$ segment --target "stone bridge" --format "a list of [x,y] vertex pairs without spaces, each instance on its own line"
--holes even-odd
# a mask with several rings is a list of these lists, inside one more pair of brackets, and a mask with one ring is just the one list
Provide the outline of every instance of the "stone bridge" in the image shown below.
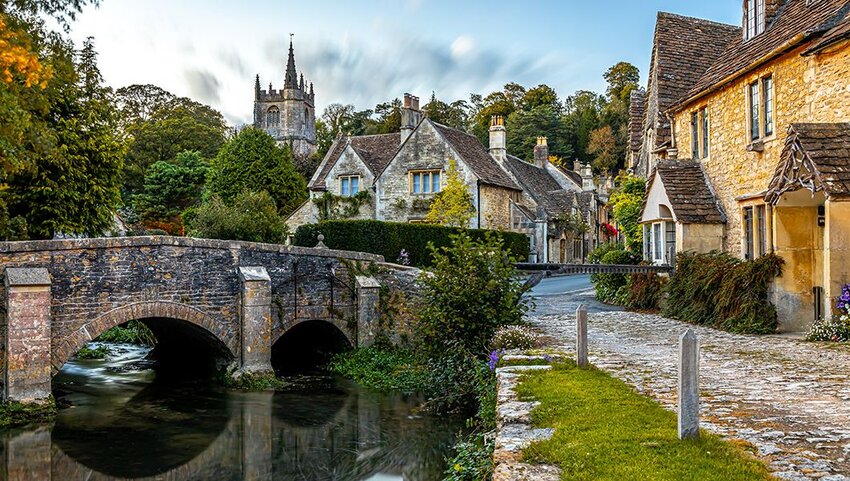
[[161,341],[176,332],[182,333],[177,343],[189,338],[204,338],[240,370],[270,372],[272,346],[291,331],[305,324],[320,324],[328,335],[341,335],[353,347],[372,343],[378,310],[380,284],[373,278],[359,275],[367,265],[384,260],[378,255],[340,251],[242,242],[170,237],[136,237],[15,242],[0,243],[0,273],[5,278],[0,293],[5,301],[0,316],[0,346],[2,350],[3,398],[16,401],[31,401],[46,398],[51,394],[51,378],[80,348],[110,328],[138,319],[146,322]]

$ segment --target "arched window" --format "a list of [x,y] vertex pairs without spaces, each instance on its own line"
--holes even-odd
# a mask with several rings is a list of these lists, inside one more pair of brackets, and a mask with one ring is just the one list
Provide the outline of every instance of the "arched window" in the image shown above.
[[275,127],[279,126],[280,122],[280,112],[279,107],[273,106],[267,110],[267,126],[271,127]]

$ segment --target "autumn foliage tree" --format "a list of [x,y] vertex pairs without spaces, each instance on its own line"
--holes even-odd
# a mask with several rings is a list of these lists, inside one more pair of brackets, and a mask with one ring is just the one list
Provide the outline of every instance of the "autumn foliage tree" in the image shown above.
[[436,196],[425,218],[426,222],[454,227],[469,227],[471,221],[475,214],[475,210],[472,197],[466,185],[461,178],[454,160],[449,160],[449,168],[446,172],[446,186]]

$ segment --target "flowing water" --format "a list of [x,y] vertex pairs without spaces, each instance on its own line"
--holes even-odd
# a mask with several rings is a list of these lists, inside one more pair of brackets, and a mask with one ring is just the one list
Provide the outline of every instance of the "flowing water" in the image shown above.
[[155,365],[145,360],[149,349],[130,345],[110,345],[112,352],[106,360],[71,360],[54,379],[54,393],[61,408],[52,426],[33,426],[0,433],[2,444],[0,479],[15,481],[87,481],[139,479],[185,481],[326,480],[425,481],[441,479],[449,449],[462,425],[462,420],[420,414],[415,397],[381,395],[359,388],[350,382],[324,374],[290,377],[292,387],[278,392],[244,393],[227,390],[209,381],[173,382],[156,375]]

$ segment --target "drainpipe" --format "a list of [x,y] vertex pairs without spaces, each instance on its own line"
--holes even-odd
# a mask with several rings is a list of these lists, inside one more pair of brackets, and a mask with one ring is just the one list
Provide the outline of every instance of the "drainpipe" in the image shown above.
[[480,179],[476,181],[477,195],[477,228],[480,229],[482,228],[481,219],[481,183]]
[[549,256],[548,233],[548,222],[544,221],[543,226],[543,244],[544,250],[543,254],[544,259],[543,263],[549,263]]

